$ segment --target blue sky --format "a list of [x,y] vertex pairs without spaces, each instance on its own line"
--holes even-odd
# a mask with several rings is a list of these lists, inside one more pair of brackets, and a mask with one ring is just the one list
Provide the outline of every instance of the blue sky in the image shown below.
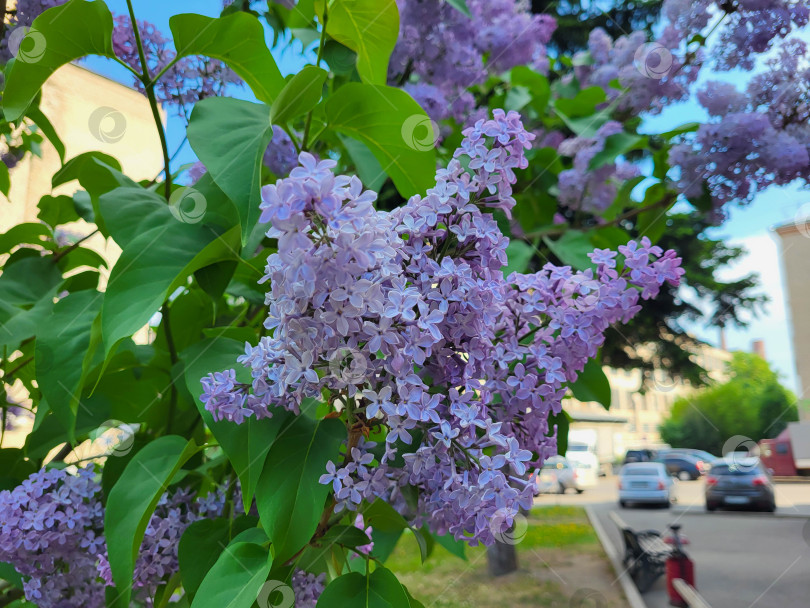
[[[728,328],[726,332],[727,344],[732,349],[749,350],[752,339],[764,339],[769,360],[782,375],[789,387],[798,392],[792,345],[790,341],[778,240],[772,228],[793,219],[802,205],[810,199],[807,192],[798,186],[772,188],[756,197],[752,203],[744,207],[734,206],[729,209],[729,218],[713,235],[746,248],[750,252],[729,269],[726,277],[731,278],[756,271],[762,278],[761,290],[773,298],[764,315],[752,320],[747,329]],[[137,19],[151,21],[168,36],[170,15],[183,12],[193,12],[217,17],[222,7],[222,0],[134,0]],[[661,115],[647,118],[644,131],[666,130],[685,123],[706,118],[705,112],[694,100],[667,108]],[[130,84],[129,76],[123,69],[110,62],[96,58],[88,60],[87,66],[115,79]],[[287,74],[297,70],[302,63],[298,52],[284,53],[273,51],[282,73]],[[181,121],[170,120],[168,126],[170,151],[174,151],[183,138],[183,126]],[[745,81],[747,75],[737,72],[718,74],[708,73],[704,70],[700,80],[719,79],[731,81],[739,85]],[[690,329],[701,338],[715,345],[719,344],[719,332],[716,328],[695,326]],[[127,14],[125,0],[107,0],[113,14]],[[195,159],[187,144],[178,156],[178,165]],[[250,92],[233,91],[235,95],[250,98]],[[268,34],[268,44],[273,42]]]

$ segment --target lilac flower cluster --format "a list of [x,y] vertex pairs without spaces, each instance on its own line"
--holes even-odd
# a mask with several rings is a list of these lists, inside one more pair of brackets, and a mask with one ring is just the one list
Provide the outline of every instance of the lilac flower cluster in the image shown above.
[[590,169],[590,163],[595,156],[604,149],[606,137],[620,133],[624,130],[619,122],[608,121],[598,129],[592,137],[579,136],[567,139],[560,143],[558,147],[559,153],[573,158],[573,168],[562,171],[558,177],[558,199],[560,204],[573,210],[584,211],[597,214],[610,206],[616,196],[617,184],[637,176],[639,172],[636,166],[620,161],[606,163],[595,169]]
[[[187,118],[191,107],[196,102],[204,98],[221,95],[229,85],[241,86],[242,80],[221,60],[195,56],[179,58],[158,80],[155,89],[159,101],[174,108]],[[154,77],[171,63],[176,56],[171,40],[167,38],[151,23],[144,21],[138,21],[138,27],[150,75]],[[117,16],[114,21],[115,25],[113,32],[113,49],[116,55],[136,72],[141,73],[142,69],[131,19],[127,16]],[[133,86],[143,93],[143,85],[139,79],[133,79]]]
[[[783,40],[793,31],[806,25],[810,16],[810,4],[804,1],[790,0],[769,1],[753,0],[720,1],[716,0],[666,0],[661,8],[665,26],[655,41],[648,44],[645,32],[635,31],[613,40],[604,30],[596,29],[590,35],[588,47],[589,61],[579,61],[576,73],[581,83],[602,87],[615,102],[618,110],[633,114],[643,112],[658,113],[668,104],[688,98],[690,85],[694,83],[704,62],[704,53],[692,49],[689,44],[695,35],[706,33],[718,27],[718,40],[711,40],[713,65],[718,71],[739,68],[750,70],[754,67],[756,56],[773,48],[775,41]],[[610,86],[616,78],[625,92]]]
[[68,0],[17,0],[15,7],[9,6],[4,17],[5,23],[2,40],[0,42],[0,63],[4,63],[13,57],[12,49],[9,44],[12,35],[15,30],[20,27],[30,27],[36,17],[46,10],[63,4]]
[[786,38],[793,31],[806,25],[810,16],[810,6],[803,0],[667,0],[663,7],[663,12],[669,23],[662,35],[662,43],[667,44],[679,43],[706,27],[710,20],[720,25],[719,38],[711,54],[718,70],[727,70],[740,67],[748,71],[754,67],[754,56],[765,52],[772,48],[774,41]]
[[104,605],[104,585],[99,578],[96,566],[98,556],[106,551],[103,535],[103,509],[100,499],[100,486],[95,480],[92,468],[80,469],[77,475],[69,475],[63,470],[38,471],[13,490],[0,492],[0,561],[10,563],[24,578],[24,590],[26,598],[41,608],[63,607],[74,608],[81,606],[100,607]]
[[273,125],[273,136],[271,141],[263,155],[263,163],[272,173],[278,177],[285,177],[298,163],[296,147],[287,132],[280,127]]
[[271,223],[267,235],[278,240],[278,252],[269,256],[265,279],[269,280],[267,328],[274,331],[238,359],[252,371],[252,386],[237,384],[233,370],[206,377],[202,399],[215,418],[240,422],[247,416],[266,417],[278,406],[298,413],[303,399],[328,393],[333,406],[344,414],[350,429],[361,423],[385,440],[379,445],[351,430],[342,464],[330,463],[320,482],[332,485],[338,510],[355,510],[362,501],[380,497],[407,514],[402,488],[413,485],[420,490],[415,522],[473,543],[490,543],[533,498],[527,470],[557,451],[555,433],[548,425],[548,414],[559,412],[566,387],[597,352],[611,323],[628,320],[640,309],[639,300],[655,296],[663,282],[677,283],[683,271],[673,251],[663,252],[645,240],[620,248],[625,267],[620,271],[614,251],[598,250],[591,255],[597,269],[574,273],[571,268],[548,265],[536,274],[503,276],[507,243],[489,209],[511,210],[515,169],[527,167],[525,152],[534,136],[525,131],[517,113],[495,110],[493,120],[481,120],[464,131],[464,139],[447,167],[436,172],[436,186],[390,213],[374,210],[375,193],[363,190],[358,178],[333,175],[334,161],[317,161],[305,152],[289,177],[263,189],[262,220]]
[[301,570],[295,570],[292,576],[291,584],[295,598],[295,608],[315,608],[318,600],[325,588],[325,572],[317,575]]
[[[88,466],[74,475],[60,469],[42,470],[32,475],[14,490],[0,492],[0,561],[10,563],[25,578],[24,589],[26,598],[41,608],[101,608],[105,605],[104,587],[113,584],[103,534],[104,509],[101,500],[101,489],[92,467]],[[162,496],[148,525],[136,561],[133,577],[133,588],[136,598],[148,604],[158,586],[167,582],[179,569],[177,549],[180,538],[187,527],[197,519],[223,516],[225,503],[225,488],[220,488],[204,497],[194,499],[194,495],[181,489]],[[238,486],[234,494],[234,514],[243,514]]]
[[[701,64],[700,54],[689,62],[679,57],[677,50],[681,41],[676,41],[671,49],[659,42],[647,43],[647,34],[642,31],[635,31],[614,40],[601,28],[596,28],[589,34],[588,51],[590,62],[577,57],[575,75],[583,86],[599,86],[606,92],[609,101],[614,102],[617,113],[629,115],[645,112],[658,113],[667,105],[688,98],[689,86],[697,77]],[[613,84],[618,79],[619,89]]]
[[528,2],[521,0],[468,0],[467,5],[473,17],[468,17],[443,0],[397,0],[400,16],[400,34],[390,62],[389,79],[392,83],[406,84],[413,76],[421,86],[406,88],[427,111],[432,119],[439,120],[452,116],[461,122],[471,124],[469,117],[475,106],[474,98],[466,89],[485,80],[488,74],[501,72],[517,65],[533,64],[547,70],[546,46],[556,26],[554,19],[548,16],[532,14]]
[[810,130],[807,125],[810,117],[810,69],[801,62],[807,51],[806,42],[790,38],[766,64],[766,70],[754,76],[742,92],[731,83],[709,82],[698,94],[698,100],[714,118],[712,122],[701,125],[695,134],[673,148],[669,163],[680,168],[679,188],[688,196],[701,196],[705,182],[717,207],[729,201],[750,201],[756,193],[772,185],[784,185],[796,179],[810,179]]

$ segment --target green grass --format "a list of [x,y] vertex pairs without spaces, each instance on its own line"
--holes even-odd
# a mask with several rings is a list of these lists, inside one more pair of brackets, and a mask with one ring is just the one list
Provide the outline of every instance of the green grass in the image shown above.
[[[597,539],[583,508],[572,506],[535,507],[529,514],[527,531],[516,546],[520,571],[494,580],[487,573],[486,549],[482,547],[466,548],[466,562],[436,544],[428,560],[422,565],[417,543],[410,532],[403,536],[386,563],[413,595],[430,608],[481,608],[493,606],[516,608],[567,606],[577,583],[570,578],[578,575],[589,581],[599,574],[606,580],[605,586],[610,588],[611,574]],[[624,606],[623,600],[612,598],[606,606]],[[564,585],[560,579],[561,571],[568,577]]]

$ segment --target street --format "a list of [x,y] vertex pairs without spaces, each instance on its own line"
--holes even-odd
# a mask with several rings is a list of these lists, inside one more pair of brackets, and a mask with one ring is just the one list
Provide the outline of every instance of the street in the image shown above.
[[[546,495],[539,496],[535,504],[574,504],[591,507],[605,530],[618,553],[623,554],[624,549],[619,531],[609,517],[611,511],[618,511],[623,520],[636,530],[651,529],[666,531],[668,524],[678,522],[690,543],[685,550],[695,562],[696,587],[713,608],[802,608],[810,603],[810,484],[800,483],[776,484],[777,514],[722,511],[706,513],[703,501],[703,480],[677,482],[678,504],[669,510],[648,508],[619,508],[617,501],[616,477],[600,478],[598,486],[585,490],[584,494]],[[649,608],[663,608],[668,606],[664,576],[643,596]]]

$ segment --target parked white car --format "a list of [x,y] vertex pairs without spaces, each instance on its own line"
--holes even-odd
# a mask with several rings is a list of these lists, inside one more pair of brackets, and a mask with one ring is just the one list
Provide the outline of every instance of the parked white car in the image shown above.
[[624,464],[619,475],[619,503],[623,508],[632,503],[654,504],[668,507],[675,499],[675,485],[672,479],[668,474],[665,466],[658,462],[639,462]]
[[577,474],[577,481],[580,488],[594,487],[598,484],[599,468],[600,464],[597,455],[591,450],[587,444],[570,442],[565,456],[574,468]]
[[546,460],[542,469],[535,471],[534,475],[535,495],[546,493],[555,493],[564,494],[568,488],[574,489],[577,493],[581,493],[582,491],[578,484],[578,480],[576,471],[572,465],[566,458],[559,456],[553,456]]

